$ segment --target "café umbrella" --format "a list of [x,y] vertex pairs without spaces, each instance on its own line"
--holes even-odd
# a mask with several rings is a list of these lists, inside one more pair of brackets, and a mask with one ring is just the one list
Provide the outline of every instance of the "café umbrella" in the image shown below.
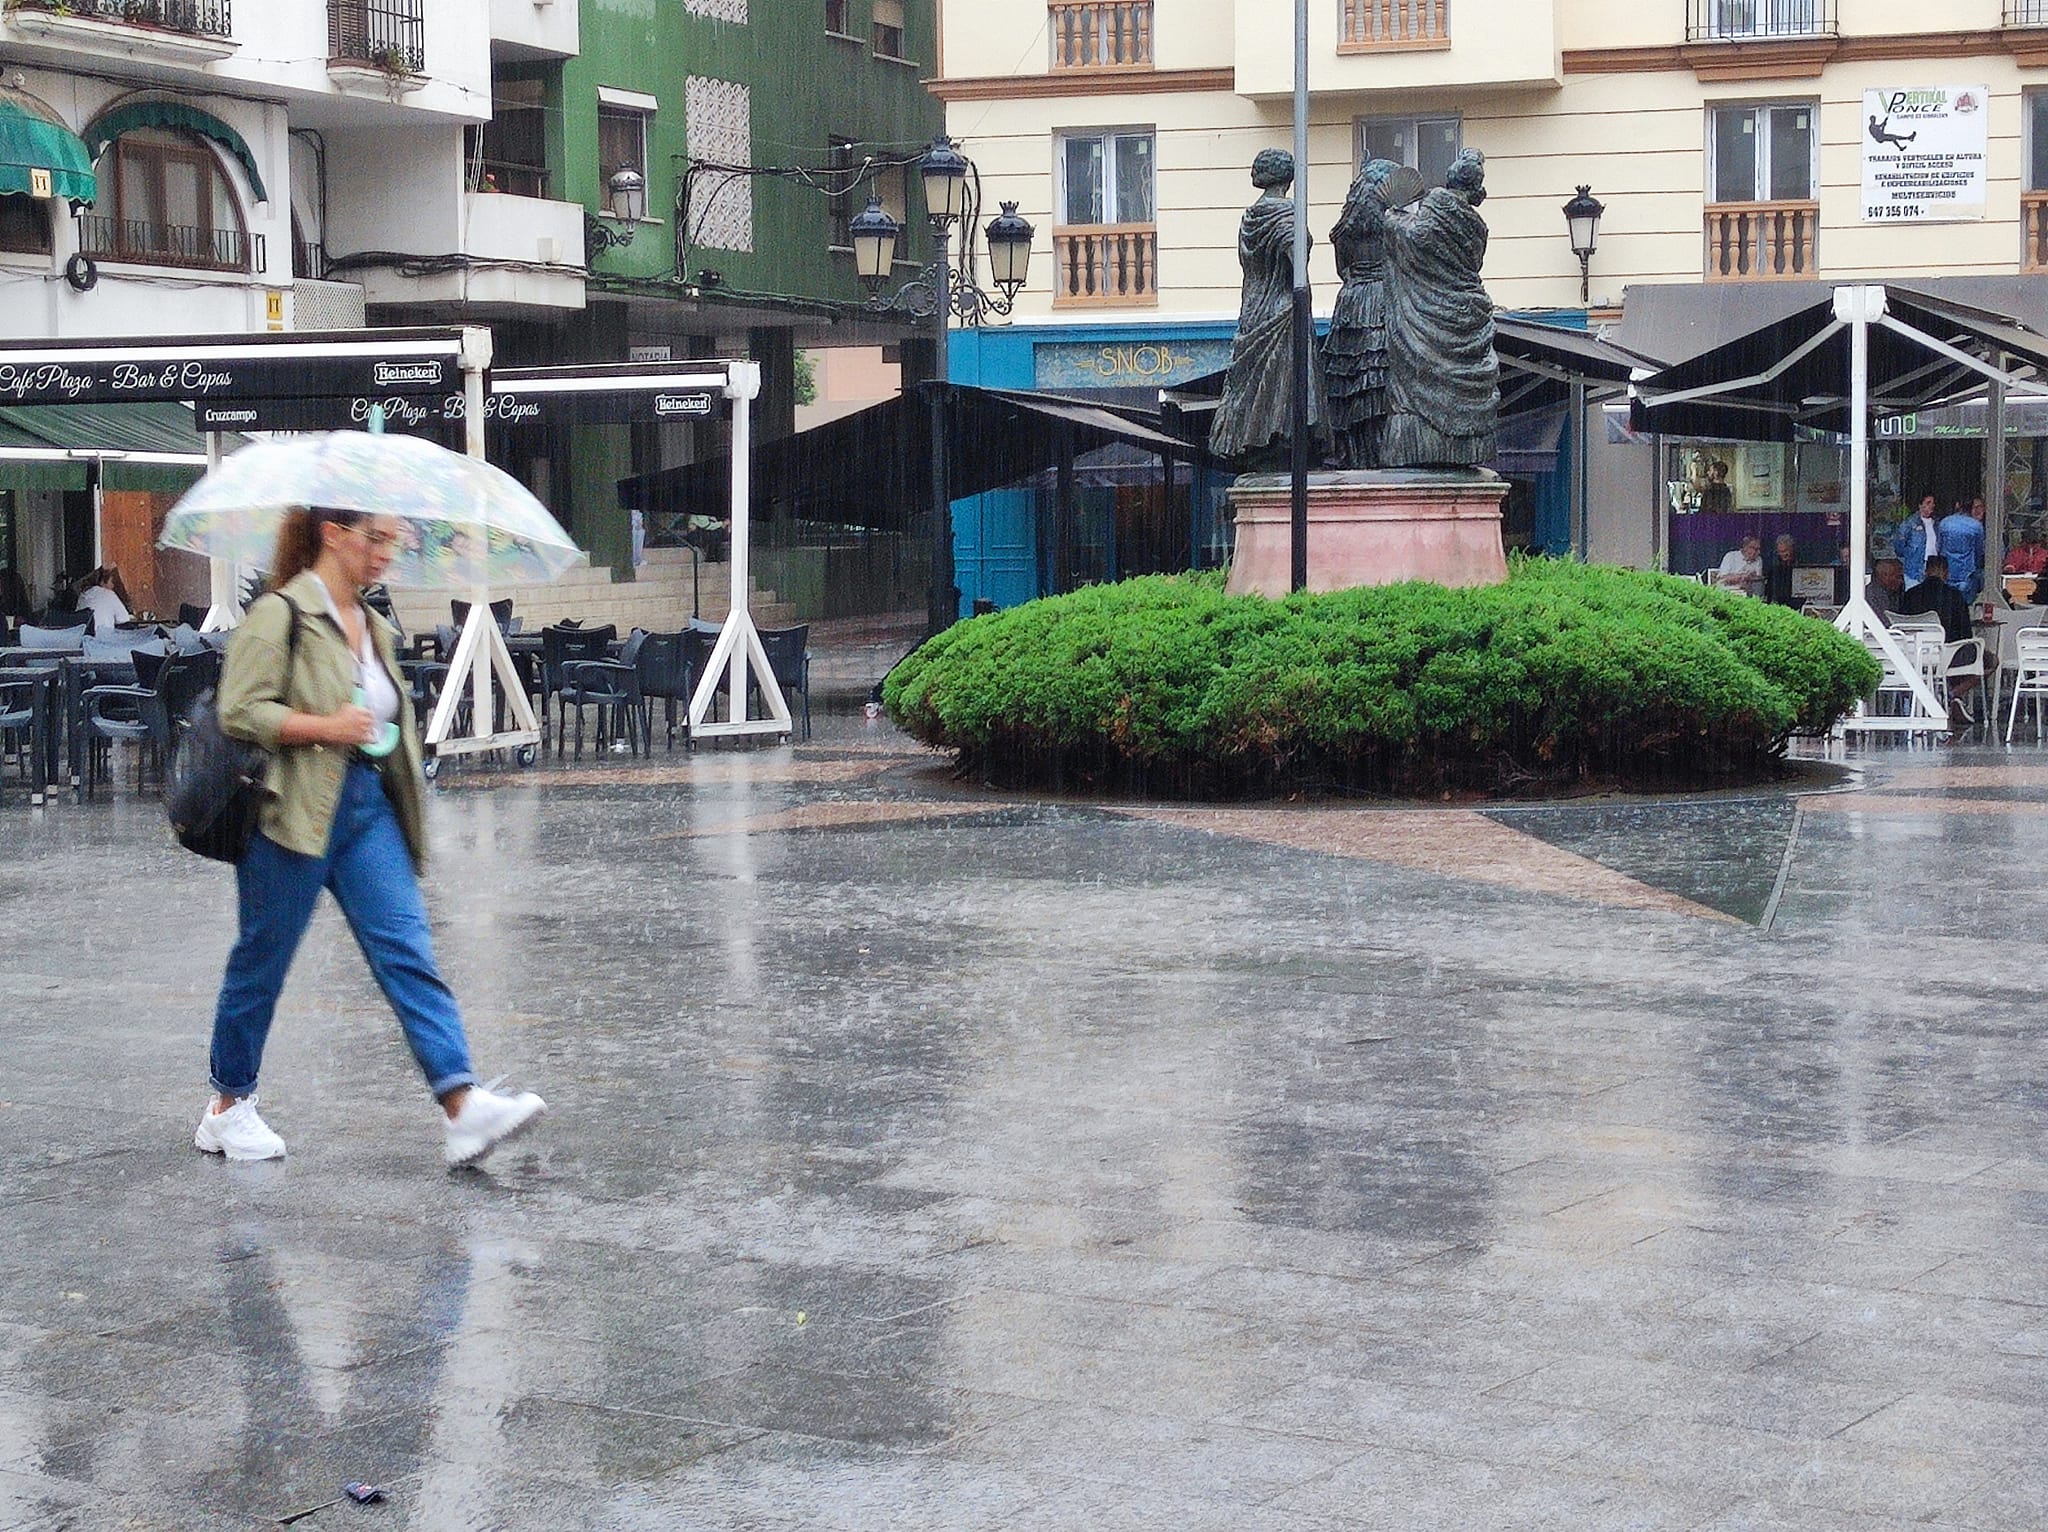
[[508,474],[482,459],[455,453],[422,438],[343,431],[311,434],[246,446],[209,473],[171,509],[159,540],[160,546],[260,568],[268,564],[283,517],[293,508],[319,506],[393,517],[400,523],[401,541],[385,580],[394,587],[426,589],[466,589],[549,582],[582,559],[582,553],[541,502]]

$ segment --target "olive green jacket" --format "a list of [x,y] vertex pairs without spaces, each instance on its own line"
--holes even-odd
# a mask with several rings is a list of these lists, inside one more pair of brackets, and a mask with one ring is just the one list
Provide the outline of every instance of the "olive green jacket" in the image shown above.
[[[291,657],[290,616],[282,601],[264,595],[252,604],[229,646],[216,702],[223,732],[271,751],[275,758],[267,776],[267,799],[258,822],[262,833],[283,849],[312,857],[325,855],[352,752],[347,748],[315,744],[281,747],[278,735],[291,712],[328,715],[352,702],[356,684],[356,665],[342,630],[330,614],[319,577],[309,570],[290,581],[280,594],[300,611],[296,656]],[[425,862],[422,755],[405,680],[396,661],[396,633],[381,616],[367,614],[375,647],[400,697],[401,745],[382,764],[383,781],[416,868]]]

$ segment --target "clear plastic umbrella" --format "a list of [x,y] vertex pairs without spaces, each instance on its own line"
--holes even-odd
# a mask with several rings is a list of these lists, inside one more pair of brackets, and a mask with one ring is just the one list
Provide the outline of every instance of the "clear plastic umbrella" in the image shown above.
[[404,588],[456,589],[549,582],[579,561],[582,553],[541,502],[508,474],[481,459],[452,452],[422,438],[348,431],[312,434],[247,446],[207,475],[169,512],[159,545],[262,568],[268,563],[282,518],[294,507],[322,506],[390,516],[400,521],[404,541],[386,576],[387,583]]

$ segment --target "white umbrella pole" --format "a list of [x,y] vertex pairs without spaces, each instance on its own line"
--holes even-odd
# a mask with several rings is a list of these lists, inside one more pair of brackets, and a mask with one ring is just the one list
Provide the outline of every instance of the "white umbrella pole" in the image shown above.
[[[239,566],[228,560],[213,557],[209,562],[209,610],[202,624],[202,631],[222,631],[238,626],[241,611],[239,600]],[[207,473],[217,470],[223,458],[219,432],[207,432],[204,437]]]
[[[731,588],[729,610],[690,702],[688,718],[692,736],[787,735],[792,731],[791,715],[749,612],[751,404],[760,391],[760,370],[755,362],[735,362],[728,366],[726,394],[734,402],[731,452],[730,561]],[[747,718],[748,674],[752,670],[769,715],[760,719]],[[722,670],[729,688],[728,719],[714,722],[712,713]]]
[[1912,688],[1913,708],[1903,717],[1873,717],[1859,704],[1857,712],[1837,726],[1839,730],[1925,732],[1948,728],[1947,713],[1914,662],[1909,660],[1894,634],[1874,613],[1865,599],[1868,540],[1868,326],[1886,312],[1886,290],[1878,285],[1835,288],[1834,309],[1837,318],[1848,325],[1851,341],[1850,392],[1850,597],[1836,621],[1836,627],[1878,647]]
[[[488,534],[479,524],[469,612],[450,664],[449,675],[424,739],[436,756],[538,746],[541,738],[539,724],[500,630],[492,616],[487,578]],[[492,356],[491,331],[480,327],[465,328],[461,361],[464,380],[465,449],[469,457],[485,459],[485,373]],[[503,688],[514,728],[503,734],[495,733],[494,675]],[[471,703],[471,733],[460,737],[452,735],[457,713],[465,692]]]

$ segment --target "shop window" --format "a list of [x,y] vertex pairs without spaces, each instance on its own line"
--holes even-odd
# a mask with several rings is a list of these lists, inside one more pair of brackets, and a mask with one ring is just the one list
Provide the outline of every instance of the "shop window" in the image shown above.
[[1373,159],[1383,159],[1419,170],[1427,187],[1443,186],[1451,166],[1462,148],[1462,120],[1456,115],[1426,116],[1364,118],[1358,122],[1358,154],[1360,166]]
[[877,57],[899,60],[907,59],[904,23],[904,8],[902,0],[874,0],[872,26],[872,49]]
[[50,201],[19,194],[0,195],[0,252],[48,255],[52,247]]
[[246,233],[233,187],[209,145],[194,136],[149,128],[125,134],[108,146],[97,167],[101,203],[93,212],[79,216],[80,249],[87,254],[116,260],[245,272],[260,264],[259,253]]

